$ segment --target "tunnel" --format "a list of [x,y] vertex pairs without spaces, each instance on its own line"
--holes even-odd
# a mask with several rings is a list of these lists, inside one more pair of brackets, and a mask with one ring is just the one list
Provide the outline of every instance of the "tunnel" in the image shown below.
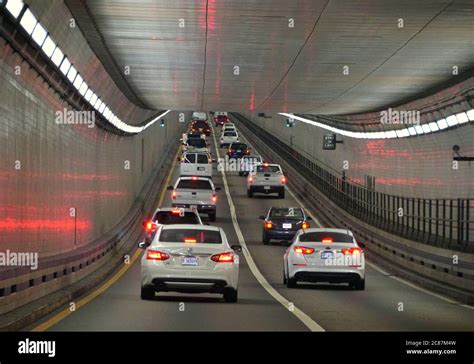
[[[0,330],[10,332],[88,332],[107,331],[192,332],[203,331],[460,332],[473,334],[474,322],[474,2],[470,0],[360,0],[245,0],[241,1],[193,0],[0,0]],[[185,234],[199,228],[202,246],[218,236],[226,251],[207,257],[194,238],[185,238],[186,253],[154,248],[168,236],[180,236],[179,223],[167,225],[155,221],[158,212],[196,215],[200,226],[186,225]],[[363,256],[363,262],[330,269],[324,259],[338,254]],[[238,271],[238,286],[216,273],[222,265]],[[184,185],[194,189],[190,197],[198,202],[178,202]],[[146,273],[162,265],[165,275],[148,280]],[[278,224],[284,210],[287,218],[300,214],[300,222]],[[200,197],[209,184],[212,197]],[[175,276],[187,264],[185,279]],[[243,161],[257,162],[245,171]],[[202,273],[212,269],[214,278]]]

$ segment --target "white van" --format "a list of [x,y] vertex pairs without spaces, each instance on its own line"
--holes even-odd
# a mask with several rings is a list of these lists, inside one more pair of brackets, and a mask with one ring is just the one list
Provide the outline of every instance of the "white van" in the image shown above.
[[184,152],[180,160],[180,176],[190,176],[207,177],[212,178],[213,169],[212,164],[213,160],[209,153],[201,152]]

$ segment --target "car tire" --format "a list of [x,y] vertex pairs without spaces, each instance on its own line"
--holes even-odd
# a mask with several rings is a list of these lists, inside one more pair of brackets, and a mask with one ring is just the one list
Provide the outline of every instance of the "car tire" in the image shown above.
[[247,195],[249,198],[253,198],[253,192],[251,190],[247,190]]
[[155,296],[155,291],[153,286],[142,286],[141,289],[141,299],[144,300],[153,300]]
[[213,213],[209,213],[209,219],[211,222],[215,222],[216,220],[216,214],[215,212]]
[[278,196],[280,199],[284,199],[285,197],[285,191],[281,192],[280,193],[279,191]]
[[231,288],[226,288],[223,295],[224,301],[227,303],[234,303],[238,301],[238,290]]
[[355,289],[356,290],[365,290],[365,279],[359,279],[359,280],[351,284],[351,288]]
[[288,277],[286,283],[287,288],[296,288],[297,284],[297,280],[294,278],[292,278]]
[[262,242],[264,245],[268,245],[270,244],[270,240],[267,234],[263,233],[262,236]]

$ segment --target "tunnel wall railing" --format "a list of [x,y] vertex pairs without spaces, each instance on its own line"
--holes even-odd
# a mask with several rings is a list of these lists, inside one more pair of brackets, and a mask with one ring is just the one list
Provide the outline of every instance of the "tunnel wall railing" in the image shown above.
[[344,176],[340,177],[335,175],[309,159],[260,127],[250,122],[240,114],[233,114],[253,133],[283,158],[290,161],[295,168],[309,181],[327,196],[339,207],[361,220],[373,226],[402,237],[429,245],[461,251],[474,252],[474,235],[472,231],[474,227],[474,199],[431,199],[392,195],[375,191],[353,183]]

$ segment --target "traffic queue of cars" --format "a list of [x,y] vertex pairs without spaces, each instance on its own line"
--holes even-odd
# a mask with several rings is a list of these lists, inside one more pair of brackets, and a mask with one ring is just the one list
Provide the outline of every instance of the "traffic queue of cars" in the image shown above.
[[[194,112],[188,132],[181,138],[180,175],[174,184],[167,187],[171,195],[171,206],[157,209],[151,219],[145,222],[145,240],[138,245],[145,250],[142,261],[141,299],[153,299],[156,292],[211,293],[223,294],[225,302],[236,302],[238,298],[238,278],[240,245],[230,244],[223,229],[202,222],[201,215],[207,215],[210,222],[215,222],[217,218],[217,194],[222,189],[213,182],[213,163],[217,161],[212,156],[207,139],[213,133],[206,113]],[[279,206],[271,207],[260,217],[262,226],[262,243],[267,246],[276,241],[290,243],[283,256],[283,283],[289,288],[295,288],[298,282],[325,283],[348,283],[351,288],[362,291],[365,287],[365,262],[363,244],[358,244],[351,231],[346,229],[318,228],[310,227],[311,218],[303,208],[296,206]],[[236,126],[230,122],[227,113],[215,112],[212,120],[216,126],[222,126],[219,142],[220,148],[227,148],[226,157],[237,162],[239,176],[246,176],[247,198],[257,198],[261,195],[275,195],[280,199],[285,199],[286,194],[287,176],[280,165],[264,161],[262,157],[254,154],[248,144],[241,140]]]

